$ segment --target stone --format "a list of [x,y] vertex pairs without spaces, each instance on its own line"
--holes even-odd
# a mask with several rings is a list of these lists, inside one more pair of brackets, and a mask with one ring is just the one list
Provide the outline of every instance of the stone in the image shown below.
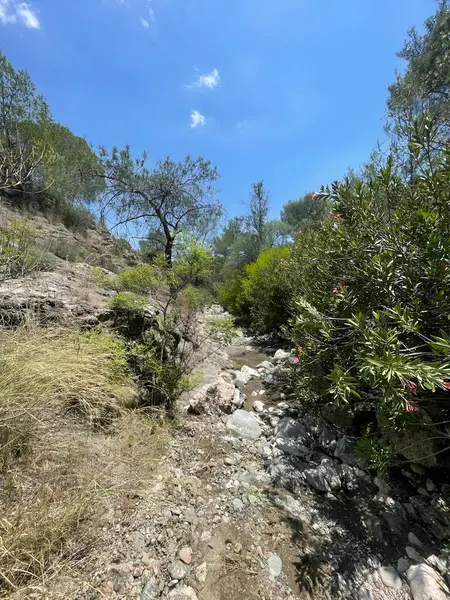
[[283,417],[278,423],[275,429],[275,435],[277,438],[288,439],[294,439],[300,441],[304,443],[309,439],[309,435],[307,430],[304,424],[300,421],[294,419],[290,417]]
[[202,387],[191,399],[189,403],[189,412],[196,414],[205,414],[230,413],[234,405],[235,395],[235,384],[221,380],[213,384],[208,384]]
[[239,408],[229,417],[226,423],[226,429],[232,434],[242,439],[251,440],[256,440],[261,436],[262,432],[259,422],[255,415]]
[[275,367],[272,362],[266,361],[264,361],[259,364],[258,364],[256,368],[259,369],[263,369],[269,371],[273,370]]
[[400,589],[402,586],[402,581],[397,572],[393,566],[389,566],[385,567],[381,567],[377,570],[385,586],[391,588],[396,589]]
[[360,462],[357,456],[356,457],[355,443],[346,436],[344,436],[338,440],[335,451],[334,452],[334,456],[339,459],[345,464],[352,466],[356,466]]
[[235,408],[240,408],[244,405],[245,399],[245,394],[244,394],[237,388],[235,388],[234,396],[232,402],[232,403]]
[[450,592],[445,582],[441,576],[429,566],[425,564],[418,564],[420,565],[411,566],[406,573],[407,580],[410,587],[413,600],[448,600],[450,597]]
[[405,521],[404,516],[394,509],[395,510],[387,510],[382,513],[382,516],[387,523],[392,533],[400,537],[401,537],[406,533],[404,530],[407,525]]
[[422,560],[416,549],[412,547],[408,546],[406,548],[406,553],[409,558],[414,561],[420,563]]
[[436,491],[436,486],[432,480],[431,479],[427,479],[426,484],[426,488],[429,493]]
[[409,568],[411,565],[411,563],[409,559],[403,557],[397,560],[397,572],[401,574],[406,572]]
[[349,406],[345,405],[339,406],[332,402],[325,405],[323,409],[323,414],[327,414],[327,420],[335,425],[340,429],[346,429],[352,426],[353,420],[353,414]]
[[178,556],[181,561],[187,565],[191,564],[192,560],[192,555],[193,553],[191,548],[189,547],[183,547],[179,552]]
[[136,552],[143,552],[145,549],[146,545],[145,536],[140,532],[135,532],[133,535],[132,544],[133,542],[133,547]]
[[276,441],[277,447],[285,453],[289,455],[296,456],[304,456],[310,451],[307,447],[299,443],[295,440],[289,439],[277,438]]
[[198,582],[203,583],[205,583],[207,576],[207,564],[208,563],[204,562],[199,565],[198,566],[195,571],[195,576]]
[[243,375],[246,377],[248,377],[248,381],[253,378],[260,378],[260,373],[256,370],[246,365],[245,365],[241,367],[241,375]]
[[426,471],[424,467],[419,464],[413,463],[411,463],[410,466],[411,470],[415,473],[422,476],[425,475]]
[[238,498],[235,498],[233,501],[233,509],[236,511],[240,511],[244,508],[244,504],[242,500]]
[[417,548],[422,548],[423,546],[422,542],[418,539],[418,538],[413,532],[409,532],[408,536],[408,540],[411,544],[411,545],[416,547]]
[[168,566],[168,572],[172,579],[181,580],[185,578],[189,573],[189,567],[179,560],[176,560]]
[[263,411],[264,409],[264,404],[263,402],[259,400],[255,400],[252,406],[254,411],[259,413]]
[[378,487],[378,493],[376,497],[376,500],[382,500],[389,495],[391,489],[389,485],[388,485],[386,481],[379,477],[375,477],[374,480],[375,485]]
[[142,590],[140,596],[139,600],[153,600],[159,597],[160,593],[157,585],[155,579],[150,579],[145,585]]
[[167,596],[167,600],[198,600],[198,596],[193,588],[188,586],[180,586],[170,592]]
[[275,353],[274,357],[273,358],[276,363],[283,362],[290,358],[290,352],[280,349],[278,349]]
[[329,459],[323,459],[319,467],[312,469],[308,469],[304,471],[304,476],[307,482],[316,490],[324,492],[329,492],[339,490],[341,486],[341,481],[337,473],[337,465]]
[[433,554],[428,556],[425,560],[429,564],[438,571],[442,575],[446,575],[447,571],[448,571],[447,566],[444,561],[440,558]]
[[272,555],[268,557],[267,562],[268,569],[269,573],[269,576],[273,579],[274,579],[280,575],[281,575],[282,571],[282,562],[281,558],[277,555]]

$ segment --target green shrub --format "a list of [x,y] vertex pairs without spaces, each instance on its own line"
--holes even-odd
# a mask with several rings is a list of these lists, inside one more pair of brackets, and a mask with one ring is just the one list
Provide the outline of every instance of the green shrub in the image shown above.
[[0,279],[10,277],[18,277],[36,271],[48,270],[55,267],[55,261],[51,258],[46,250],[39,246],[39,243],[42,238],[42,233],[38,232],[30,221],[24,219],[11,222],[5,222],[0,225]]
[[96,224],[96,219],[94,214],[88,209],[82,206],[78,206],[66,203],[56,204],[51,211],[51,215],[56,219],[64,224],[67,228],[77,232],[83,233],[90,229],[94,228]]
[[117,289],[138,293],[147,293],[157,286],[157,275],[153,266],[148,264],[144,264],[121,271],[116,278]]
[[395,441],[397,434],[416,431],[421,422],[427,421],[429,431],[439,438],[439,427],[432,429],[431,423],[450,419],[448,405],[450,382],[450,332],[449,328],[450,266],[450,150],[448,146],[431,155],[425,149],[433,146],[429,136],[434,128],[416,127],[410,146],[417,159],[414,182],[406,182],[397,174],[392,158],[365,180],[350,178],[334,185],[331,195],[333,206],[332,218],[315,231],[306,231],[300,234],[284,266],[293,293],[291,325],[286,330],[297,350],[295,369],[303,385],[307,384],[320,401],[350,405],[369,399],[377,404],[378,422],[372,446],[374,461],[386,462],[386,453],[379,452]]
[[61,236],[55,239],[51,240],[48,246],[49,251],[58,257],[69,262],[85,262],[88,256],[86,249],[81,246],[77,242],[68,240],[67,238]]
[[113,246],[113,251],[115,255],[122,256],[130,252],[132,252],[133,249],[131,245],[126,238],[115,238],[115,236],[112,240]]
[[138,294],[131,292],[126,291],[124,292],[119,292],[110,298],[109,303],[110,308],[118,312],[129,313],[133,313],[141,311],[144,307],[146,302],[145,298]]
[[178,306],[183,310],[197,311],[201,310],[208,305],[212,303],[212,297],[209,291],[204,288],[200,288],[193,285],[187,285],[179,294],[177,300]]
[[262,251],[255,262],[245,267],[245,276],[242,283],[243,287],[243,295],[250,308],[250,315],[252,327],[260,333],[279,332],[281,326],[285,324],[288,318],[289,282],[284,273],[284,259],[289,255],[289,248],[285,246],[279,246]]

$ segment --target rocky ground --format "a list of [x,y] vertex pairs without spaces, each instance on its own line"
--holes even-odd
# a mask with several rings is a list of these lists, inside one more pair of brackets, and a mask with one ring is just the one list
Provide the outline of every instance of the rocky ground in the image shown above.
[[209,360],[207,383],[181,406],[183,414],[154,481],[145,497],[130,498],[132,510],[122,511],[119,506],[109,514],[103,526],[104,545],[96,549],[94,571],[90,565],[84,584],[72,597],[82,600],[99,598],[145,600],[164,598],[171,600],[285,600],[304,599],[403,600],[448,600],[449,557],[443,548],[448,537],[450,518],[444,487],[439,489],[417,464],[403,471],[395,481],[384,482],[358,465],[351,438],[338,438],[325,422],[302,414],[285,400],[284,383],[290,355],[282,350],[261,350],[251,338],[240,337],[225,353]]

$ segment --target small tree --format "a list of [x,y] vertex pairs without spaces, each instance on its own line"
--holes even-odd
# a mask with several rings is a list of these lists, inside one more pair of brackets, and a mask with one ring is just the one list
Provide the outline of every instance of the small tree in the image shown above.
[[292,234],[301,226],[309,225],[323,221],[330,209],[329,204],[324,196],[315,196],[311,193],[307,193],[300,199],[291,201],[284,205],[281,214],[281,220],[289,229]]
[[172,266],[175,242],[181,233],[190,232],[202,240],[215,229],[223,207],[216,197],[217,192],[213,184],[218,178],[218,170],[210,162],[200,157],[193,159],[188,156],[181,162],[176,162],[169,158],[159,162],[153,170],[146,167],[147,155],[134,160],[128,147],[122,150],[114,149],[109,153],[103,148],[101,152],[102,171],[98,174],[104,179],[107,187],[106,196],[107,200],[102,210],[112,209],[119,219],[115,226],[133,223],[145,225],[154,242],[161,245],[168,267]]
[[268,193],[265,189],[263,180],[252,184],[252,191],[249,203],[249,213],[246,218],[247,224],[249,231],[255,235],[258,243],[258,250],[257,255],[264,244],[265,230],[265,226],[268,218],[269,204],[269,197]]

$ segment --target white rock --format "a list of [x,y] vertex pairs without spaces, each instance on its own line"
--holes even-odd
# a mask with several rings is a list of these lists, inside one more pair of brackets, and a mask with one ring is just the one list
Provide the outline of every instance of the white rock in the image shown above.
[[260,378],[260,373],[256,370],[246,365],[245,365],[241,367],[241,377],[242,375],[249,378],[247,379],[249,380],[252,378]]
[[424,564],[411,566],[406,573],[407,580],[410,587],[413,600],[448,600],[450,597],[450,592],[442,577],[428,565]]
[[402,581],[394,567],[390,566],[385,567],[381,567],[377,570],[385,586],[395,589],[400,589],[402,586]]
[[289,409],[289,405],[288,403],[283,401],[284,402],[279,402],[277,405],[279,409],[284,410],[285,410]]
[[275,367],[271,362],[267,361],[263,361],[262,363],[258,364],[256,368],[259,369],[261,369],[269,371],[273,370]]
[[198,596],[193,588],[186,586],[180,586],[170,592],[167,596],[167,600],[198,600]]
[[229,417],[226,423],[226,429],[235,436],[241,438],[241,439],[254,440],[258,439],[262,433],[261,427],[255,415],[239,408]]
[[196,579],[201,583],[203,583],[206,581],[207,573],[207,564],[208,563],[204,562],[199,565],[198,566],[195,571],[195,575]]
[[266,392],[266,390],[262,389],[260,391],[259,389],[259,394],[260,396],[265,394]]
[[264,404],[263,402],[259,400],[255,400],[253,403],[253,409],[254,411],[259,413],[263,411],[264,409]]
[[307,482],[314,488],[319,491],[328,492],[334,491],[340,489],[341,485],[341,481],[337,473],[337,466],[330,459],[323,459],[320,466],[316,468],[310,469],[304,471],[304,476]]
[[287,360],[289,357],[290,359],[290,353],[281,349],[278,349],[273,357],[275,362],[281,362]]
[[235,388],[234,397],[232,403],[236,408],[241,408],[244,404],[245,398],[245,394],[244,394],[237,388]]
[[267,562],[269,574],[269,576],[273,579],[279,576],[282,572],[282,562],[280,557],[276,555],[272,555],[268,557]]

